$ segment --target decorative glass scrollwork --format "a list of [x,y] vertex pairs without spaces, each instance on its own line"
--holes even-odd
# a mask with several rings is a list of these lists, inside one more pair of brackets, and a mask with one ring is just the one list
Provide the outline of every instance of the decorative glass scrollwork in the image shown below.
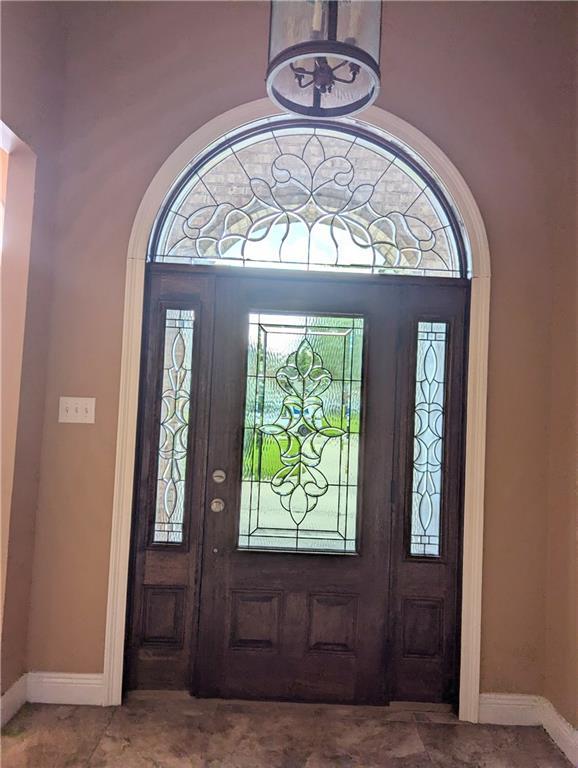
[[188,454],[189,410],[191,391],[191,378],[194,314],[194,310],[167,309],[165,319],[164,352],[158,456],[157,481],[153,543],[180,544],[183,539],[185,480]]
[[354,552],[356,548],[356,529],[359,441],[360,437],[363,322],[362,318],[250,314],[246,405],[245,412],[241,504],[238,547],[291,551]]
[[289,355],[285,365],[278,369],[275,377],[278,384],[285,393],[280,413],[275,422],[258,427],[261,433],[274,436],[278,444],[282,466],[274,475],[271,481],[271,487],[280,498],[282,506],[287,510],[296,526],[300,525],[311,510],[315,508],[318,498],[328,491],[328,479],[319,468],[324,448],[328,441],[344,435],[345,431],[337,426],[332,426],[325,416],[322,395],[332,383],[331,371],[324,367],[322,359],[313,349],[308,339],[304,339],[297,350]]
[[184,176],[169,197],[155,229],[149,256],[154,261],[196,264],[216,264],[308,270],[321,270],[458,277],[462,274],[463,248],[455,217],[433,180],[420,174],[417,165],[392,144],[369,140],[365,133],[345,124],[321,127],[310,124],[296,126],[288,120],[263,125],[262,130],[245,139],[242,133],[211,149],[205,162],[201,158]]
[[418,556],[439,556],[441,539],[441,507],[445,382],[445,366],[447,335],[447,323],[418,322],[415,394],[413,480],[411,534],[410,554]]

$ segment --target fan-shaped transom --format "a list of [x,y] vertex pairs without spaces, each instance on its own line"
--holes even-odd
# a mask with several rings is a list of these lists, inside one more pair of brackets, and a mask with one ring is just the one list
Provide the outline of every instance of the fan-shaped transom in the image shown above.
[[229,135],[212,145],[186,169],[171,191],[158,217],[150,244],[150,261],[192,264],[223,264],[236,266],[454,277],[466,276],[463,241],[455,212],[432,174],[398,144],[359,125],[278,119],[261,122]]

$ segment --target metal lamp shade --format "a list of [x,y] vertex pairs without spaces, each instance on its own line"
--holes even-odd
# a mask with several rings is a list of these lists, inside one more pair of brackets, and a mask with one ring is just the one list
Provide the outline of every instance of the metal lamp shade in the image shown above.
[[337,117],[354,114],[374,102],[378,94],[380,81],[379,60],[381,29],[381,0],[272,0],[271,13],[267,88],[270,98],[284,110],[313,117]]

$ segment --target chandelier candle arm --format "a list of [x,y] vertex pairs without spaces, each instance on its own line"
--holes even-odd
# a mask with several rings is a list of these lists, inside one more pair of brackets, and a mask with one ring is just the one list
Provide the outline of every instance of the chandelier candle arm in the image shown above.
[[381,0],[272,0],[271,7],[269,58],[266,81],[268,93],[273,102],[286,111],[311,117],[338,117],[355,114],[374,102],[379,92],[380,80],[379,60],[381,29]]

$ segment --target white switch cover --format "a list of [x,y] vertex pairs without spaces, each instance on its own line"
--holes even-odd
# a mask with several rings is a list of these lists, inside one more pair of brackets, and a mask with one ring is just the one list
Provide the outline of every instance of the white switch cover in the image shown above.
[[95,398],[79,397],[60,397],[59,402],[59,416],[58,421],[64,423],[95,423]]

